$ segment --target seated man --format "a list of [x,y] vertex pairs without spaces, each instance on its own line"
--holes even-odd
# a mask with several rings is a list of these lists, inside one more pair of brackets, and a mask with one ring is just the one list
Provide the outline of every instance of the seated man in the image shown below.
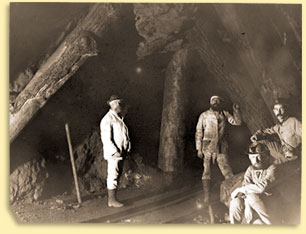
[[268,195],[267,190],[272,183],[275,179],[275,166],[272,162],[272,158],[268,149],[265,145],[260,143],[254,142],[249,148],[248,154],[252,165],[248,167],[244,175],[242,186],[237,188],[232,192],[231,196],[231,200],[229,208],[230,224],[240,223],[244,223],[251,224],[249,223],[260,224],[271,224],[270,216],[262,199],[263,197]]

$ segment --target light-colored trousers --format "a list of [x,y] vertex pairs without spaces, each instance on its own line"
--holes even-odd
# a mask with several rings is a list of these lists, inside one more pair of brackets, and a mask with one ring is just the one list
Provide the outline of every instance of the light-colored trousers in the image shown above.
[[[254,225],[255,223],[260,224],[271,224],[269,215],[263,202],[257,194],[249,194],[244,198],[236,198],[230,201],[229,213],[230,223],[233,224],[238,223],[236,222],[237,220],[240,224],[244,218],[247,224],[251,223],[250,222],[255,219],[254,218],[254,212],[258,215],[259,219],[255,220]],[[251,218],[250,216],[246,217],[245,212],[246,206],[249,206],[250,210],[252,213]]]
[[111,159],[107,159],[108,164],[107,171],[107,189],[110,190],[116,189],[118,185],[120,173],[120,167],[123,161],[123,159],[121,158],[109,158]]
[[[215,154],[216,158],[216,161],[221,171],[221,172],[225,178],[225,179],[229,178],[234,175],[230,166],[227,153],[222,153],[224,154]],[[211,153],[205,152],[204,153],[204,157],[203,164],[204,170],[202,176],[202,180],[207,179],[211,179],[211,171],[210,164],[213,159],[213,155]]]

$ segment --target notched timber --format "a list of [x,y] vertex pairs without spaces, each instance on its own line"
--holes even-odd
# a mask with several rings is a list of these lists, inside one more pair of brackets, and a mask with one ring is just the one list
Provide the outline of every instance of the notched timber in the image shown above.
[[105,31],[110,29],[110,24],[114,22],[118,17],[118,13],[120,9],[121,5],[116,7],[111,4],[95,4],[91,9],[87,15],[66,38],[62,44],[58,48],[39,69],[31,80],[24,89],[17,97],[10,114],[10,143],[19,135],[22,130],[37,112],[40,109],[44,106],[47,101],[82,65],[89,57],[96,56],[98,55],[96,38],[102,38]]

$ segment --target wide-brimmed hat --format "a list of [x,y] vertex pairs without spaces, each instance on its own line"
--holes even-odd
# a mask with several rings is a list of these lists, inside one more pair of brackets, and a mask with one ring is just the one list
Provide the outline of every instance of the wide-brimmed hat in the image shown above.
[[269,151],[268,147],[265,144],[257,142],[254,142],[250,144],[246,153],[249,154],[259,154]]
[[124,99],[122,99],[117,95],[110,95],[112,96],[108,99],[110,100],[107,100],[107,103],[109,106],[110,102],[117,100],[123,101],[122,100]]

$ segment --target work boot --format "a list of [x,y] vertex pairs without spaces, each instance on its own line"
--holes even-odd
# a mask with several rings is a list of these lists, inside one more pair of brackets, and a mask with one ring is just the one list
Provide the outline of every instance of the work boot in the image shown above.
[[204,179],[202,180],[203,188],[203,196],[204,194],[203,199],[204,197],[203,202],[204,207],[208,206],[210,202],[210,180],[208,179]]
[[117,202],[116,195],[116,189],[111,189],[113,190],[108,190],[108,206],[111,207],[123,207],[124,205],[118,201]]

